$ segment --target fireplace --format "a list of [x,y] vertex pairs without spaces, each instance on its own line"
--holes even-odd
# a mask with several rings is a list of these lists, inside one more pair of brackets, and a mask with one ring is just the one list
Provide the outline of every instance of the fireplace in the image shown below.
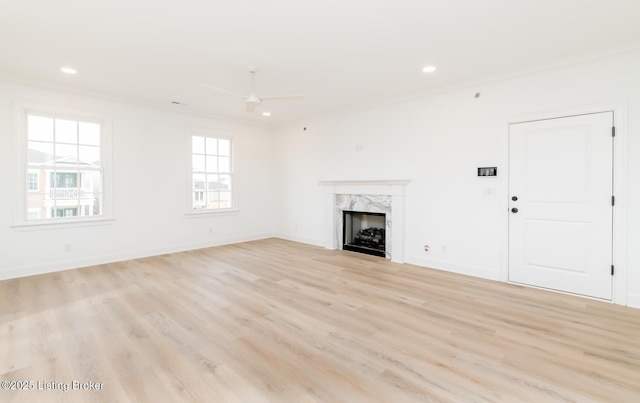
[[364,212],[343,210],[343,249],[347,250],[376,256],[385,257],[386,253],[386,221],[384,213]]
[[394,262],[404,263],[405,199],[405,188],[412,181],[408,180],[339,180],[335,181],[320,181],[325,191],[324,213],[325,217],[325,247],[329,249],[344,249],[344,235],[343,231],[344,211],[354,211],[370,213],[384,213],[385,245],[384,256]]

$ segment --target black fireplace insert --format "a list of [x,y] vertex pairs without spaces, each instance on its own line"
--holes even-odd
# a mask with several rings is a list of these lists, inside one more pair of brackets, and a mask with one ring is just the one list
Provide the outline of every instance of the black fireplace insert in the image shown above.
[[376,256],[385,257],[386,245],[386,221],[384,213],[380,213],[349,211],[344,210],[343,213],[343,249],[351,251],[363,253]]

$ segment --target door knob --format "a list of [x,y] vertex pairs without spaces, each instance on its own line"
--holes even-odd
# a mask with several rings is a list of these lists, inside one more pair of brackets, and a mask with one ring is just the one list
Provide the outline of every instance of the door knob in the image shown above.
[[511,209],[512,214],[513,213],[517,213],[518,212],[518,208],[515,208],[515,207]]

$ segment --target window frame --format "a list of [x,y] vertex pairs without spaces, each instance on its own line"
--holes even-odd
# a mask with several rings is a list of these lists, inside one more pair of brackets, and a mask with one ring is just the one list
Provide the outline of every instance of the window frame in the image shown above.
[[[189,136],[187,136],[188,144],[188,169],[187,210],[186,215],[196,216],[203,215],[216,215],[234,213],[238,211],[237,188],[237,178],[235,174],[235,145],[233,136],[226,133],[196,128],[192,128],[189,132]],[[194,209],[194,194],[193,177],[196,172],[193,168],[193,158],[194,154],[193,145],[193,137],[198,137],[211,138],[219,140],[229,140],[229,172],[217,172],[217,174],[229,175],[231,184],[230,197],[231,207],[208,208]],[[207,191],[206,186],[201,191],[206,198]]]
[[[12,227],[17,228],[23,227],[27,228],[34,227],[61,228],[105,222],[113,220],[111,179],[112,175],[111,158],[111,118],[107,116],[82,110],[46,105],[42,105],[20,102],[14,102],[14,109],[15,169],[14,181],[11,185],[16,191],[17,196],[15,200],[14,218]],[[28,194],[35,192],[29,189],[27,179],[31,168],[27,157],[28,149],[28,127],[27,120],[30,115],[34,115],[56,119],[63,119],[75,121],[96,123],[100,125],[100,168],[94,170],[100,173],[102,184],[101,215],[67,217],[42,217],[41,213],[37,219],[29,218]],[[51,179],[46,175],[38,178],[40,188]]]

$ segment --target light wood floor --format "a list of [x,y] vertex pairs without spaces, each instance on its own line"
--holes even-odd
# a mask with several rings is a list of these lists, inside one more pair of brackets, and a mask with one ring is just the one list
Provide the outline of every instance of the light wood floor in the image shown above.
[[[276,239],[259,241],[161,256],[0,282],[0,380],[5,381],[34,381],[35,390],[0,390],[1,402],[361,402],[454,402],[575,401],[640,402],[640,310],[549,292],[446,273],[347,252],[333,251]],[[73,382],[101,382],[103,390],[72,390]],[[56,390],[37,390],[54,382]],[[66,383],[70,391],[58,390]]]

